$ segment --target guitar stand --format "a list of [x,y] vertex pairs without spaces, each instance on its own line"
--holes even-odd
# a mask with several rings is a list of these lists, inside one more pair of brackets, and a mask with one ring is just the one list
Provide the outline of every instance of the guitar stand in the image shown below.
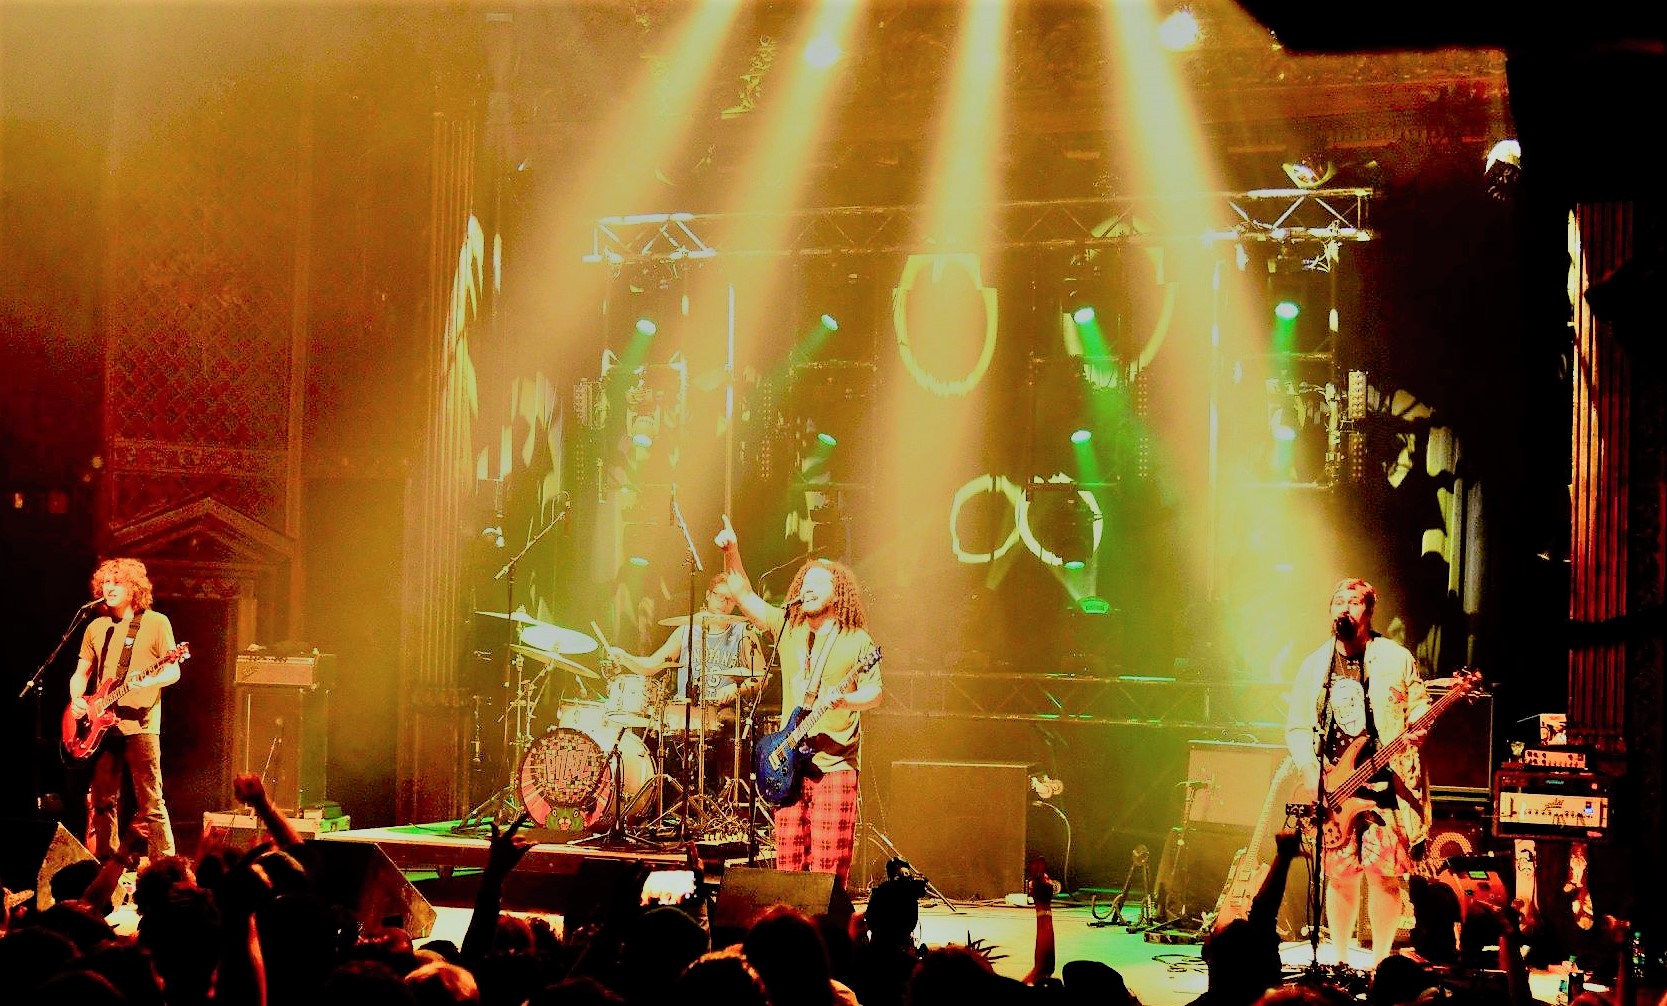
[[1126,933],[1142,932],[1153,926],[1156,912],[1148,868],[1149,854],[1145,846],[1139,846],[1133,855],[1129,869],[1119,893],[1112,902],[1107,916],[1101,917],[1091,902],[1090,909],[1092,920],[1087,925],[1096,928],[1124,925],[1121,912],[1125,906],[1137,871],[1141,881],[1141,895],[1135,921],[1126,925]]

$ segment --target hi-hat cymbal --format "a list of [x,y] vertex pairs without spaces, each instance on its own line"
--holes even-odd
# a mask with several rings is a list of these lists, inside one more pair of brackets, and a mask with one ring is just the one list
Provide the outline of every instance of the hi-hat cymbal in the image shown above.
[[525,624],[519,631],[521,642],[534,648],[562,654],[581,654],[593,652],[598,648],[597,641],[587,634],[548,623],[535,620],[532,624]]
[[600,678],[600,674],[588,667],[554,652],[517,644],[511,644],[510,650],[580,677],[591,678]]
[[[703,611],[696,613],[695,619],[705,627],[710,628],[725,626],[741,623],[746,621],[745,617],[738,614],[723,614]],[[676,627],[687,625],[690,617],[685,614],[661,619],[658,624],[664,626]]]

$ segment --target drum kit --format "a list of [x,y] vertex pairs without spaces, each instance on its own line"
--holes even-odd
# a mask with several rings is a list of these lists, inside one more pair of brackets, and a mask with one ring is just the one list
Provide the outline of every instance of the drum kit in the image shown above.
[[[656,844],[657,839],[678,840],[745,834],[749,822],[769,824],[768,807],[751,800],[750,784],[741,776],[743,744],[737,741],[709,790],[706,751],[719,737],[750,721],[747,681],[763,677],[764,669],[742,659],[757,648],[704,653],[703,640],[744,621],[739,615],[698,613],[694,665],[707,667],[688,696],[677,694],[678,672],[688,656],[647,670],[623,669],[608,658],[605,637],[593,622],[594,636],[539,620],[518,609],[514,612],[478,611],[476,615],[512,621],[518,641],[509,644],[512,694],[504,722],[514,732],[506,746],[512,779],[458,823],[461,832],[526,815],[554,838],[579,844]],[[595,669],[573,658],[599,651],[601,656]],[[552,683],[559,686],[551,715],[544,701]],[[664,619],[662,625],[687,627],[689,616]]]

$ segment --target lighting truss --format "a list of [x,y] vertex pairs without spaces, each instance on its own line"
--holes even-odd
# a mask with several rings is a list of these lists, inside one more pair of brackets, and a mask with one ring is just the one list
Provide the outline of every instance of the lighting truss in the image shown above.
[[[1189,197],[1132,197],[1008,202],[997,206],[987,219],[979,245],[983,249],[1093,248],[1128,243],[1176,242],[1273,242],[1334,248],[1341,242],[1370,240],[1366,209],[1375,191],[1367,188],[1268,189],[1237,193],[1210,193]],[[839,207],[768,214],[726,213],[644,214],[601,218],[594,224],[592,246],[583,261],[617,267],[691,262],[727,256],[814,256],[917,253],[946,250],[927,232],[928,206]],[[778,240],[748,244],[734,234],[773,234]],[[1207,207],[1207,225],[1203,234],[1197,232],[1198,205]],[[756,226],[763,220],[779,226]]]
[[898,671],[887,674],[885,715],[920,718],[1120,726],[1174,727],[1201,730],[1228,729],[1272,736],[1281,732],[1280,705],[1286,688],[1263,683],[1183,681],[1164,677],[1126,676],[1103,677],[1081,674],[993,673],[913,673]]

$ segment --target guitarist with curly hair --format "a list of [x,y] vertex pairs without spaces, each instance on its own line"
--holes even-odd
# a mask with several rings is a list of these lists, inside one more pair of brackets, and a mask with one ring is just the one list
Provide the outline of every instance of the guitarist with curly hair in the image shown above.
[[161,718],[161,689],[181,679],[178,662],[157,663],[176,649],[171,623],[166,615],[150,610],[154,592],[145,567],[137,558],[114,558],[101,563],[90,581],[94,596],[102,600],[102,612],[84,631],[78,664],[70,679],[68,719],[89,717],[89,684],[98,692],[130,675],[142,675],[111,707],[116,729],[108,731],[96,751],[88,797],[88,846],[100,860],[114,856],[123,768],[128,771],[137,803],[135,820],[148,825],[148,855],[152,861],[174,854],[174,840],[162,789],[160,734]]
[[[788,600],[781,608],[767,603],[752,588],[742,565],[737,537],[726,516],[715,542],[725,555],[729,589],[746,618],[775,636],[782,678],[784,737],[773,734],[758,741],[761,761],[777,745],[788,758],[787,778],[774,819],[778,870],[835,873],[842,885],[848,876],[854,848],[858,786],[857,758],[861,734],[861,711],[880,703],[882,687],[877,650],[869,634],[859,586],[851,571],[841,564],[816,558],[801,566],[787,591]],[[767,775],[760,771],[760,794],[773,801]]]
[[[1357,916],[1361,878],[1365,879],[1374,961],[1381,961],[1392,951],[1401,911],[1401,878],[1412,869],[1415,849],[1420,852],[1432,821],[1427,779],[1417,749],[1428,726],[1415,723],[1430,710],[1430,701],[1411,652],[1371,629],[1376,590],[1361,578],[1340,581],[1331,598],[1332,638],[1302,662],[1289,693],[1287,739],[1292,758],[1312,787],[1324,772],[1327,810],[1322,810],[1326,916],[1339,961],[1343,963]],[[1378,751],[1395,751],[1381,770],[1367,779],[1357,770]]]

